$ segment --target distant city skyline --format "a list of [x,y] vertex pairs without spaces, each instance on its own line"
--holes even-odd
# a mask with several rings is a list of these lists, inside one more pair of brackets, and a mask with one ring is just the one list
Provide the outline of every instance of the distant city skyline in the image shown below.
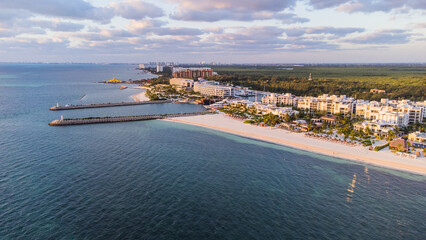
[[0,1],[0,50],[1,62],[112,62],[141,63],[153,61],[161,61],[189,63],[193,62],[250,63],[397,63],[426,62],[426,2],[421,0],[379,0],[375,1],[359,0],[208,0],[201,1],[191,0],[122,0],[33,0],[30,5],[26,0]]

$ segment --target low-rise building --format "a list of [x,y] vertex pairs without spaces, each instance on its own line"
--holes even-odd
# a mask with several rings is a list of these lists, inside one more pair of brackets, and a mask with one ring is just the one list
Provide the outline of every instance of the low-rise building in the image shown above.
[[324,116],[320,117],[321,121],[326,123],[335,124],[337,120],[337,117],[336,116],[326,115],[328,116]]
[[194,80],[190,79],[180,78],[173,78],[171,79],[170,80],[170,85],[173,85],[178,87],[189,88],[193,88],[194,84]]
[[375,89],[370,89],[370,93],[386,93],[386,91],[385,90]]
[[262,103],[267,104],[272,104],[277,105],[277,104],[281,105],[290,106],[297,106],[298,100],[299,98],[295,96],[290,93],[282,94],[277,94],[273,93],[269,95],[262,97]]
[[409,149],[407,145],[407,142],[403,139],[398,139],[391,141],[391,142],[389,146],[390,149],[401,151],[408,151]]
[[233,97],[234,95],[234,88],[229,86],[220,85],[218,82],[210,81],[202,81],[194,83],[194,91],[206,96],[214,96],[223,98],[228,97]]
[[383,122],[377,121],[364,121],[366,122],[362,122],[354,124],[354,129],[358,131],[359,131],[363,130],[364,132],[368,129],[367,128],[371,130],[372,133],[376,136],[388,136],[388,135],[391,131],[395,131],[395,129],[396,125],[391,124]]
[[412,133],[411,132],[408,136],[408,138],[410,141],[419,142],[426,142],[426,133],[424,132],[417,131]]

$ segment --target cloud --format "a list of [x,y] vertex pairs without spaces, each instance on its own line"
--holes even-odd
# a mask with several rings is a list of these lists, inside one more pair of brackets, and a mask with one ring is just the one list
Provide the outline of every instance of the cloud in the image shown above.
[[426,22],[421,22],[423,23],[412,23],[408,24],[408,27],[415,29],[425,29],[426,27]]
[[108,23],[114,15],[114,11],[110,8],[96,7],[85,1],[81,0],[32,0],[30,3],[26,0],[15,0],[11,1],[0,1],[0,9],[17,9],[26,10],[32,13],[45,15],[50,16],[70,18],[75,19],[88,19],[93,20],[104,23]]
[[213,33],[211,34],[202,42],[207,44],[223,51],[229,50],[244,51],[261,51],[264,49],[276,49],[282,47],[285,41],[282,38],[284,31],[283,29],[273,26],[256,26],[252,27],[237,28],[231,32],[227,31],[220,33],[215,34]]
[[193,28],[185,28],[175,27],[172,27],[168,28],[159,28],[154,31],[155,34],[158,35],[162,35],[160,36],[166,35],[179,36],[184,35],[191,36],[195,36],[203,34],[203,31],[199,29]]
[[128,19],[140,20],[146,17],[155,18],[164,16],[164,11],[160,8],[152,4],[146,3],[142,1],[138,0],[126,0],[128,1],[117,3],[112,3],[111,6],[115,9],[115,13],[118,15]]
[[0,49],[4,49],[13,50],[13,52],[22,52],[27,54],[32,52],[32,54],[37,53],[45,55],[46,54],[57,54],[58,51],[63,52],[67,47],[70,41],[54,38],[39,38],[35,39],[31,38],[17,38],[13,39],[0,39]]
[[82,30],[85,26],[86,25],[69,22],[54,21],[40,20],[35,20],[30,23],[34,26],[47,29],[54,31],[70,32],[74,32]]
[[321,9],[333,7],[338,6],[344,3],[348,2],[348,0],[309,0],[310,5],[317,9]]
[[176,27],[163,27],[167,22],[159,20],[151,19],[146,19],[138,21],[133,21],[127,26],[130,32],[134,34],[141,35],[154,35],[163,36],[167,35],[176,36],[195,36],[200,35],[204,33],[201,29],[196,28]]
[[377,30],[376,32],[362,35],[361,36],[348,39],[344,40],[346,42],[358,44],[367,44],[382,45],[397,44],[401,44],[408,43],[412,34],[411,34],[404,30],[396,29],[385,29],[381,30]]
[[136,34],[142,35],[144,34],[151,33],[157,29],[158,28],[166,24],[167,22],[159,20],[151,19],[146,19],[138,21],[132,20],[130,23],[127,27],[131,33]]
[[292,37],[298,37],[307,34],[329,34],[334,35],[337,37],[342,37],[352,33],[359,32],[364,32],[365,30],[364,28],[360,28],[344,27],[339,28],[327,26],[319,26],[315,27],[308,27],[304,28],[300,27],[292,28],[288,28],[286,31],[287,36]]
[[339,6],[336,10],[350,13],[357,12],[377,12],[375,11],[389,12],[395,9],[405,8],[416,9],[426,9],[426,1],[422,0],[377,0],[373,1],[369,0],[351,0],[353,1],[348,1],[344,4]]
[[32,15],[31,13],[25,10],[17,10],[5,9],[1,9],[0,12],[0,20],[3,24],[6,21],[12,21],[16,19],[25,19],[31,17]]
[[72,39],[77,39],[81,41],[95,42],[104,41],[121,41],[126,40],[126,42],[129,38],[136,37],[138,36],[134,34],[125,30],[119,29],[98,29],[94,32],[83,32],[64,34],[60,34],[56,35],[61,38]]
[[233,1],[225,0],[202,0],[204,1],[196,0],[169,0],[172,2],[178,3],[180,8],[184,8],[189,9],[203,11],[207,12],[213,9],[226,9],[240,11],[254,11],[252,10],[261,11],[265,10],[272,11],[280,11],[283,9],[290,7],[294,5],[296,1],[294,0],[240,0],[231,0]]
[[299,17],[295,14],[291,13],[276,13],[273,18],[280,20],[281,20],[283,24],[301,23],[309,22],[310,20],[307,18]]
[[257,0],[236,0],[232,1],[224,0],[205,0],[207,1],[189,0],[180,1],[176,0],[169,0],[179,4],[176,11],[170,15],[171,18],[176,20],[193,21],[201,21],[212,22],[224,20],[249,21],[254,20],[277,19],[281,19],[285,24],[310,21],[308,19],[299,17],[292,13],[283,13],[282,11],[295,5],[296,0],[265,0],[261,1]]
[[338,11],[349,12],[347,13],[360,12],[374,12],[378,11],[389,12],[396,9],[408,8],[409,9],[426,9],[426,1],[422,0],[361,0],[309,0],[308,4],[316,9],[322,9],[336,7]]

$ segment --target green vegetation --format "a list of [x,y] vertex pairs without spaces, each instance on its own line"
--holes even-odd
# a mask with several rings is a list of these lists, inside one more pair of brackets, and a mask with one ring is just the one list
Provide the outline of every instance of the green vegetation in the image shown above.
[[374,149],[374,151],[379,151],[389,146],[389,143],[386,144],[381,146],[376,146]]
[[371,140],[369,139],[362,141],[363,146],[371,146],[372,144]]
[[269,126],[274,126],[281,122],[280,118],[278,116],[271,113],[263,115],[263,122]]
[[146,96],[152,101],[159,100],[163,100],[159,95],[152,92],[148,89],[146,91]]
[[247,120],[242,123],[248,124],[251,124],[256,123],[252,120]]
[[[423,65],[396,65],[394,66],[316,66],[293,67],[293,70],[289,70],[281,69],[286,66],[212,66],[219,76],[214,76],[209,79],[231,84],[250,87],[256,90],[263,90],[280,93],[290,92],[296,95],[303,95],[317,96],[323,94],[328,94],[345,95],[368,100],[379,100],[383,98],[397,99],[402,98],[414,100],[424,100],[426,95],[426,67]],[[370,93],[370,89],[378,89],[385,90],[387,93]],[[312,73],[312,81],[308,81],[309,73]]]

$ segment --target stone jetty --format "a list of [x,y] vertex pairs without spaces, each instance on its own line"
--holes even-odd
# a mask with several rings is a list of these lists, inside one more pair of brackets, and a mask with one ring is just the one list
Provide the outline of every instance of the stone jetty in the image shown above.
[[110,103],[88,104],[86,105],[75,105],[55,106],[51,107],[49,110],[53,111],[66,110],[82,109],[93,108],[115,107],[120,106],[143,105],[146,104],[155,104],[170,103],[173,101],[169,100],[157,100],[155,101],[150,101],[134,102],[130,102]]
[[213,114],[213,112],[206,111],[206,112],[183,113],[169,114],[148,115],[132,116],[128,116],[106,117],[93,117],[85,118],[67,119],[55,120],[48,124],[51,126],[59,126],[80,125],[90,124],[107,123],[126,122],[133,121],[137,121],[152,120],[169,118],[189,116],[202,115],[209,114]]

